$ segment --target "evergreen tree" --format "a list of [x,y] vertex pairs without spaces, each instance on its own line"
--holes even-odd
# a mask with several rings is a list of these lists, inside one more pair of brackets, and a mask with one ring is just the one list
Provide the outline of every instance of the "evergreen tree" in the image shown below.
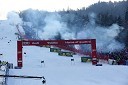
[[117,23],[119,26],[123,26],[123,21],[120,16],[117,18]]
[[125,20],[128,24],[128,7],[125,14]]

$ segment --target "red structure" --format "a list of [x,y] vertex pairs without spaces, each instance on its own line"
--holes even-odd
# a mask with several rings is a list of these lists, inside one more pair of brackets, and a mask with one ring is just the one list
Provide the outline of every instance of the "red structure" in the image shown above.
[[91,48],[92,52],[91,53],[92,59],[92,63],[93,65],[97,64],[97,60],[96,47],[96,40],[94,39],[84,39],[80,40],[29,40],[17,41],[17,66],[19,67],[23,67],[23,63],[22,52],[22,47],[25,46],[35,46],[50,45],[62,45],[65,46],[63,45],[67,46],[66,45],[81,44],[91,44]]

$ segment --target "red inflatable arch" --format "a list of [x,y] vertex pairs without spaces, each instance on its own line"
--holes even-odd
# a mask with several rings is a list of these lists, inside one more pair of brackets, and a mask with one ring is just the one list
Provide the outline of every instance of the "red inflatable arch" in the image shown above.
[[96,40],[94,39],[84,39],[80,40],[27,40],[17,41],[17,66],[19,67],[23,67],[23,62],[22,51],[22,47],[25,46],[35,46],[50,45],[66,45],[81,44],[91,44],[91,52],[92,50],[91,54],[92,58],[92,63],[93,65],[97,64],[97,60],[96,47]]

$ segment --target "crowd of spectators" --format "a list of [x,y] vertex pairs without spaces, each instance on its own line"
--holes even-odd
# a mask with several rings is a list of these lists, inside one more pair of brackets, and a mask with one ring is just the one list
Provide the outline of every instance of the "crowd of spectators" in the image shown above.
[[128,48],[125,48],[125,49],[118,51],[118,50],[113,52],[103,53],[98,53],[97,55],[98,59],[101,59],[109,61],[107,60],[110,59],[116,60],[116,61],[118,65],[122,64],[120,65],[125,65],[126,63],[127,60],[128,62]]

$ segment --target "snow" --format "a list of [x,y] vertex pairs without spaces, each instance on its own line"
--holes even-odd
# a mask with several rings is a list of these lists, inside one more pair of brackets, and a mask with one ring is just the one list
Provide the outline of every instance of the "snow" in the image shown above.
[[[10,75],[19,75],[38,76],[44,76],[46,79],[46,85],[128,85],[128,66],[120,65],[110,65],[106,63],[101,63],[104,65],[102,66],[95,66],[91,64],[91,62],[86,63],[82,63],[81,60],[80,55],[75,55],[72,57],[58,56],[58,54],[56,53],[50,52],[50,50],[49,48],[33,46],[24,46],[23,49],[24,52],[26,52],[26,54],[23,54],[23,68],[21,69],[10,69],[9,72]],[[5,28],[1,21],[0,28],[0,38],[4,38],[2,39],[0,39],[0,53],[4,54],[1,57],[0,55],[0,60],[7,61],[15,66],[17,65],[17,44],[16,46],[17,40],[16,42],[17,39],[15,34],[17,31],[15,26],[10,26],[12,27],[8,29],[8,27],[11,25],[7,24]],[[42,83],[42,79],[37,79],[19,78],[8,78],[8,85],[43,85]],[[73,58],[74,60],[74,62],[70,60]],[[44,63],[41,63],[41,61],[44,61]],[[5,29],[7,28],[8,30]]]

